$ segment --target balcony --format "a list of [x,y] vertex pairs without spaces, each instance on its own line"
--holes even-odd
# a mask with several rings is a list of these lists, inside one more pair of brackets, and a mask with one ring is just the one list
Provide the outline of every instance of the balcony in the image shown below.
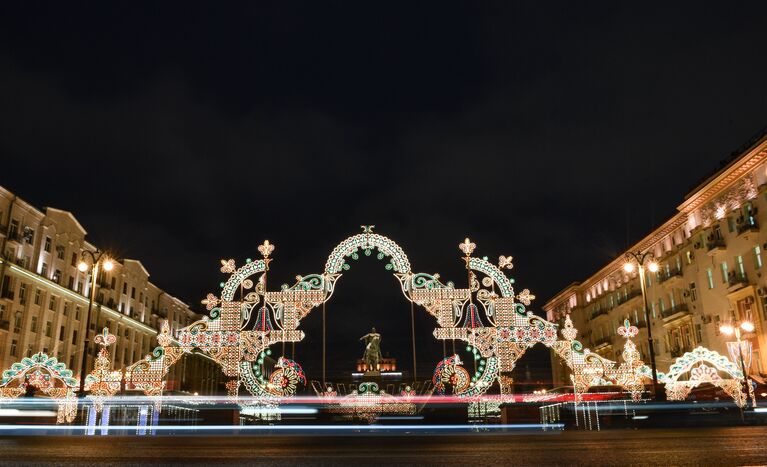
[[755,233],[759,232],[759,226],[754,216],[756,210],[753,210],[750,216],[742,217],[737,218],[737,232],[738,236],[745,235],[749,233]]
[[689,314],[688,305],[685,303],[681,303],[663,311],[661,315],[664,321],[669,321],[676,318]]
[[592,313],[590,317],[591,321],[592,320],[602,315],[607,315],[609,310],[605,309],[601,309],[593,312]]
[[748,278],[746,274],[736,273],[732,270],[728,275],[728,292],[733,292],[742,288],[749,284]]
[[664,271],[659,278],[659,282],[662,283],[671,280],[678,279],[683,279],[683,272],[681,268],[674,268],[666,272]]
[[20,245],[22,245],[24,241],[24,237],[17,232],[12,232],[14,233],[9,233],[7,239],[8,242],[14,242]]
[[713,256],[720,252],[724,251],[726,248],[726,244],[723,238],[712,237],[710,236],[708,240],[706,245],[707,249],[707,253],[709,256]]
[[618,299],[617,304],[620,305],[624,303],[626,303],[630,301],[634,298],[642,296],[641,295],[641,289],[634,289],[636,290],[631,290],[626,296],[622,296]]

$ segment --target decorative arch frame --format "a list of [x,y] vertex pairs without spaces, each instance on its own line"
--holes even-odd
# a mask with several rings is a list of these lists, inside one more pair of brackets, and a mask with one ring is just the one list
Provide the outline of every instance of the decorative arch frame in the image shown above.
[[77,408],[75,394],[79,381],[63,362],[59,362],[55,357],[50,357],[42,351],[29,357],[25,357],[19,362],[13,363],[9,369],[3,371],[0,381],[0,398],[17,398],[25,393],[28,386],[32,386],[48,396],[57,399],[58,408],[57,423],[68,423],[74,420]]
[[[665,384],[666,395],[669,400],[684,400],[695,387],[705,383],[709,383],[724,390],[734,401],[740,407],[745,407],[747,397],[742,388],[743,372],[735,363],[715,351],[700,346],[677,358],[670,368],[668,373],[659,377]],[[678,380],[684,375],[689,375],[687,380]],[[718,373],[722,372],[728,376],[724,378]]]
[[570,329],[563,330],[564,340],[558,340],[558,326],[525,310],[535,297],[526,289],[516,294],[513,280],[503,271],[513,268],[512,257],[501,256],[497,265],[472,254],[477,246],[468,239],[459,245],[467,272],[468,288],[457,288],[452,281],[443,283],[439,275],[413,271],[409,260],[403,249],[394,241],[373,231],[373,226],[363,226],[363,232],[346,238],[331,251],[322,273],[296,276],[294,285],[283,284],[278,291],[268,290],[266,281],[274,245],[266,241],[257,248],[263,258],[246,260],[243,266],[237,267],[233,259],[221,260],[221,272],[230,276],[220,284],[220,297],[210,292],[202,302],[209,312],[208,316],[178,331],[175,339],[165,329],[159,336],[160,346],[149,356],[129,368],[125,375],[138,380],[156,394],[162,390],[162,378],[182,354],[198,349],[206,353],[220,365],[224,374],[233,378],[227,385],[231,395],[236,395],[241,385],[256,397],[286,397],[294,394],[295,383],[303,373],[299,364],[285,359],[277,371],[285,384],[275,384],[259,372],[258,368],[270,346],[278,343],[302,341],[304,334],[299,324],[310,312],[330,299],[341,276],[351,268],[349,261],[374,254],[380,260],[388,259],[385,268],[395,276],[406,299],[425,308],[438,321],[433,334],[439,340],[457,340],[465,342],[475,354],[478,361],[478,370],[469,385],[456,392],[458,397],[473,397],[483,394],[497,381],[502,394],[511,392],[511,371],[527,349],[539,343],[551,348],[572,368],[576,392],[587,389],[595,379],[616,378],[618,365],[584,349]]

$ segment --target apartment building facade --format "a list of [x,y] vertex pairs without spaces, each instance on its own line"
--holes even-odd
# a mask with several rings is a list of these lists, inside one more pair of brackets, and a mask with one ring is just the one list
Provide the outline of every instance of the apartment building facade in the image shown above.
[[[687,195],[673,216],[627,251],[650,252],[660,267],[656,274],[646,270],[648,307],[658,369],[665,372],[676,358],[698,346],[703,346],[728,356],[727,343],[734,338],[720,332],[720,325],[738,320],[748,320],[755,324],[756,330],[748,335],[753,347],[753,357],[749,372],[760,381],[767,369],[767,137],[762,136],[736,155],[720,170]],[[645,362],[649,361],[647,326],[637,269],[628,274],[624,269],[626,255],[619,255],[588,279],[571,284],[543,305],[548,319],[560,323],[568,313],[579,332],[578,338],[589,350],[619,362],[624,339],[616,334],[617,329],[626,317],[640,329],[636,342]],[[570,384],[566,365],[554,357],[552,363],[554,384]]]
[[[85,229],[70,212],[53,208],[38,209],[0,186],[0,372],[22,358],[40,352],[56,357],[76,374],[80,375],[91,281],[90,271],[80,272],[77,267],[84,250],[95,251],[96,247],[87,241]],[[91,372],[98,349],[93,343],[93,336],[107,326],[118,341],[110,347],[114,368],[122,368],[143,358],[157,345],[156,336],[163,320],[168,320],[172,332],[200,318],[187,304],[165,292],[149,281],[149,273],[139,260],[115,258],[114,267],[110,272],[103,271],[97,279],[96,291],[89,332],[90,344],[85,372]],[[202,356],[196,355],[184,358],[169,373],[167,383],[168,390],[204,393],[218,392],[220,380],[217,364]]]

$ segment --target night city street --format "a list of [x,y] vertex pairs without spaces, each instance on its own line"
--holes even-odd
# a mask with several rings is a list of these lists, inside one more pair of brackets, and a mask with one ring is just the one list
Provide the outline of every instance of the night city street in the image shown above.
[[44,0],[0,5],[0,465],[458,465],[683,465],[742,466],[767,464],[767,2],[523,2],[507,0],[448,2],[241,1],[53,2]]

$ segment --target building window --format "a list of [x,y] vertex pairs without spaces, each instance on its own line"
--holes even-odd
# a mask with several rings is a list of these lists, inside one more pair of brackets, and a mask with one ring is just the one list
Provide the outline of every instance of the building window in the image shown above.
[[722,262],[720,265],[722,280],[723,284],[728,282],[728,266],[726,262]]
[[653,319],[655,319],[657,317],[656,312],[656,304],[654,302],[651,304],[651,308]]
[[728,231],[731,233],[735,231],[736,229],[736,225],[734,220],[732,216],[731,216],[727,218],[728,227]]
[[25,283],[21,283],[20,286],[19,292],[19,296],[20,304],[22,305],[26,304],[27,292],[27,286]]
[[696,301],[697,299],[697,288],[695,282],[691,282],[689,286],[689,290],[691,299],[692,301]]
[[707,268],[706,273],[708,285],[709,290],[714,288],[713,272],[711,268]]
[[72,345],[76,345],[78,343],[77,340],[78,332],[77,330],[73,330],[72,337]]
[[68,279],[68,287],[70,290],[74,290],[74,277],[72,276],[71,275]]
[[127,283],[123,283],[122,294],[127,294]]
[[48,337],[52,337],[52,322],[48,321],[46,321],[45,330],[45,336]]
[[648,287],[652,286],[652,274],[648,271],[646,271],[645,274],[645,279],[646,287]]
[[687,264],[690,265],[692,264],[693,258],[693,254],[691,250],[687,250],[685,254]]
[[11,223],[9,229],[9,237],[11,238],[15,238],[18,234],[19,226],[19,222],[16,220],[11,220]]
[[131,299],[135,299],[136,297],[136,293],[135,295],[136,290],[135,287],[132,287],[131,290]]
[[61,276],[62,278],[61,271],[57,269],[54,272],[52,279],[52,280],[58,284],[60,284]]
[[113,291],[116,287],[116,279],[117,278],[113,277],[111,279],[111,285],[110,287]]
[[68,370],[69,369],[73,371],[74,371],[75,360],[75,356],[74,354],[70,355]]
[[22,320],[22,316],[21,312],[17,312],[15,316],[14,323],[14,333],[18,333],[17,334],[21,332]]
[[64,258],[64,247],[60,245],[56,247],[57,251],[57,258],[61,260],[65,259]]
[[18,344],[17,340],[12,340],[11,343],[10,352],[10,356],[16,357],[17,355],[17,350]]
[[754,246],[755,265],[755,269],[756,267],[757,269],[762,267],[762,262],[761,249],[759,245]]
[[44,246],[44,251],[50,253],[51,251],[51,239],[50,237],[46,237],[45,239]]
[[53,295],[50,296],[49,305],[49,309],[51,310],[55,310],[57,306],[57,297]]
[[745,277],[745,268],[743,258],[743,257],[739,255],[735,257],[736,267],[741,278]]
[[76,267],[77,265],[77,259],[78,257],[76,252],[73,252],[71,258],[71,266]]
[[78,320],[80,319],[80,313],[81,309],[80,306],[76,306],[75,315],[75,319]]
[[663,299],[661,296],[658,301],[661,314],[665,311],[665,304]]
[[714,327],[716,336],[719,336],[721,332],[720,329],[720,323],[721,319],[719,315],[715,315],[714,318]]
[[43,261],[40,271],[40,275],[47,277],[48,269],[48,264],[44,262]]
[[37,332],[37,321],[38,321],[36,316],[33,316],[31,319],[31,331],[33,332]]
[[37,288],[35,291],[34,304],[37,305],[41,305],[42,293],[41,289]]
[[65,326],[62,325],[60,328],[60,332],[58,338],[61,341],[63,341],[65,336],[66,332]]

